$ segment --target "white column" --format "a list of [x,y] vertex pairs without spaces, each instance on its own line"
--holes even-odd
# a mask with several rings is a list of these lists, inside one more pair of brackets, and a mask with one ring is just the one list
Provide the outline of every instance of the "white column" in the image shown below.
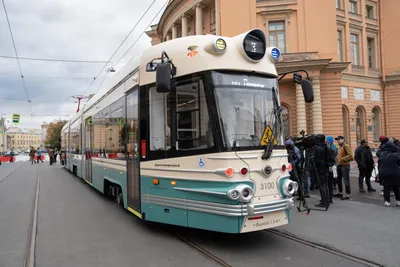
[[171,34],[169,33],[168,32],[166,37],[167,41],[171,40]]
[[215,13],[216,11],[215,18],[216,34],[217,35],[221,35],[220,30],[220,0],[215,0]]
[[307,132],[306,110],[306,105],[305,103],[301,85],[296,83],[296,98],[297,124],[297,133],[295,134],[299,134],[299,132],[303,130]]
[[176,39],[178,35],[177,31],[177,27],[178,26],[174,25],[172,27],[172,39]]
[[312,81],[314,92],[314,101],[312,104],[312,108],[313,128],[313,133],[318,134],[323,134],[322,112],[321,99],[320,86],[320,82],[319,77],[315,77],[311,79],[313,80]]
[[185,15],[183,15],[182,18],[182,37],[184,37],[188,35],[188,17]]
[[202,6],[199,2],[196,7],[196,35],[202,35],[203,33],[202,17],[203,5]]

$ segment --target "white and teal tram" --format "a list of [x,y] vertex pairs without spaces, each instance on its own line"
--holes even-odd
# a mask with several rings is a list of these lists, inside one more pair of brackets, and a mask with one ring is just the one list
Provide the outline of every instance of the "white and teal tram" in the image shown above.
[[[62,149],[66,151],[65,167],[102,193],[115,198],[122,206],[143,220],[194,228],[230,233],[242,233],[261,230],[287,224],[290,220],[290,210],[294,204],[292,197],[298,185],[288,178],[291,166],[288,162],[280,127],[278,81],[275,65],[280,56],[279,49],[267,46],[264,33],[257,28],[248,32],[232,38],[211,35],[193,36],[176,39],[151,47],[138,59],[134,59],[127,64],[100,93],[95,95],[62,129]],[[312,87],[307,79],[299,80],[297,74],[297,82],[302,84],[306,102],[311,102],[313,98]]]

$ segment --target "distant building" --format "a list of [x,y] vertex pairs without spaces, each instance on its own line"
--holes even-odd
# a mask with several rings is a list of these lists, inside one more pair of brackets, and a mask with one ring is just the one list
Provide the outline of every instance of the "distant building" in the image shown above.
[[41,126],[41,130],[42,138],[43,142],[45,142],[47,135],[47,130],[49,126],[49,124],[45,122],[43,122]]
[[12,149],[17,150],[22,150],[24,151],[30,149],[33,145],[33,147],[37,148],[43,145],[42,142],[42,137],[41,130],[39,129],[25,129],[13,128],[8,131],[7,130],[7,135],[8,149],[14,148]]

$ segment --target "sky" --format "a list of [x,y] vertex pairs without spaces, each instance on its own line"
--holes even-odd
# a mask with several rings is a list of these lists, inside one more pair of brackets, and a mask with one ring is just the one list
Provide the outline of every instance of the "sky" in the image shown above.
[[[26,128],[39,128],[43,122],[51,122],[56,119],[67,119],[76,113],[77,106],[76,100],[70,97],[74,95],[87,95],[95,93],[103,82],[107,85],[107,80],[117,73],[131,58],[138,56],[147,48],[151,46],[150,39],[144,32],[149,29],[148,25],[156,24],[161,16],[167,0],[117,0],[113,1],[99,0],[37,0],[33,1],[25,0],[4,0],[10,23],[18,55],[21,58],[62,59],[80,61],[101,61],[101,63],[38,61],[20,59],[20,64],[26,87],[25,91],[16,58],[1,58],[16,56],[10,32],[2,3],[0,3],[0,115],[10,121],[13,113],[20,114],[21,122],[17,127]],[[135,25],[151,5],[150,9],[109,63],[110,58]],[[136,40],[137,41],[130,51],[116,64]],[[89,86],[104,66],[104,69],[91,86]],[[111,66],[115,69],[116,73],[106,72]],[[31,109],[28,102],[29,98],[31,102]]]

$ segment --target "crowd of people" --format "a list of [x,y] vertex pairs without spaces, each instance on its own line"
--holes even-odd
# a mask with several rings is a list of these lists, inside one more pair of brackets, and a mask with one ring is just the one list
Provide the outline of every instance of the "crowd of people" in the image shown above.
[[[367,140],[362,140],[354,153],[346,142],[344,136],[338,136],[335,138],[320,134],[315,136],[315,144],[312,149],[311,163],[305,160],[305,151],[301,151],[301,147],[296,145],[292,137],[288,137],[284,143],[288,153],[289,162],[292,164],[291,179],[297,181],[301,187],[298,193],[300,199],[310,197],[310,190],[319,189],[321,193],[321,201],[315,206],[320,207],[329,207],[333,202],[334,197],[344,200],[349,200],[352,193],[350,179],[351,162],[356,161],[359,170],[358,183],[360,193],[372,192],[376,192],[371,183],[371,178],[372,174],[375,169],[375,163],[372,151]],[[378,173],[376,178],[383,187],[384,205],[390,207],[390,195],[392,191],[396,199],[396,205],[400,207],[400,141],[394,138],[389,138],[381,136],[379,149],[376,155],[378,158]],[[364,180],[366,185],[366,191],[364,188]],[[337,190],[336,194],[333,190]]]

